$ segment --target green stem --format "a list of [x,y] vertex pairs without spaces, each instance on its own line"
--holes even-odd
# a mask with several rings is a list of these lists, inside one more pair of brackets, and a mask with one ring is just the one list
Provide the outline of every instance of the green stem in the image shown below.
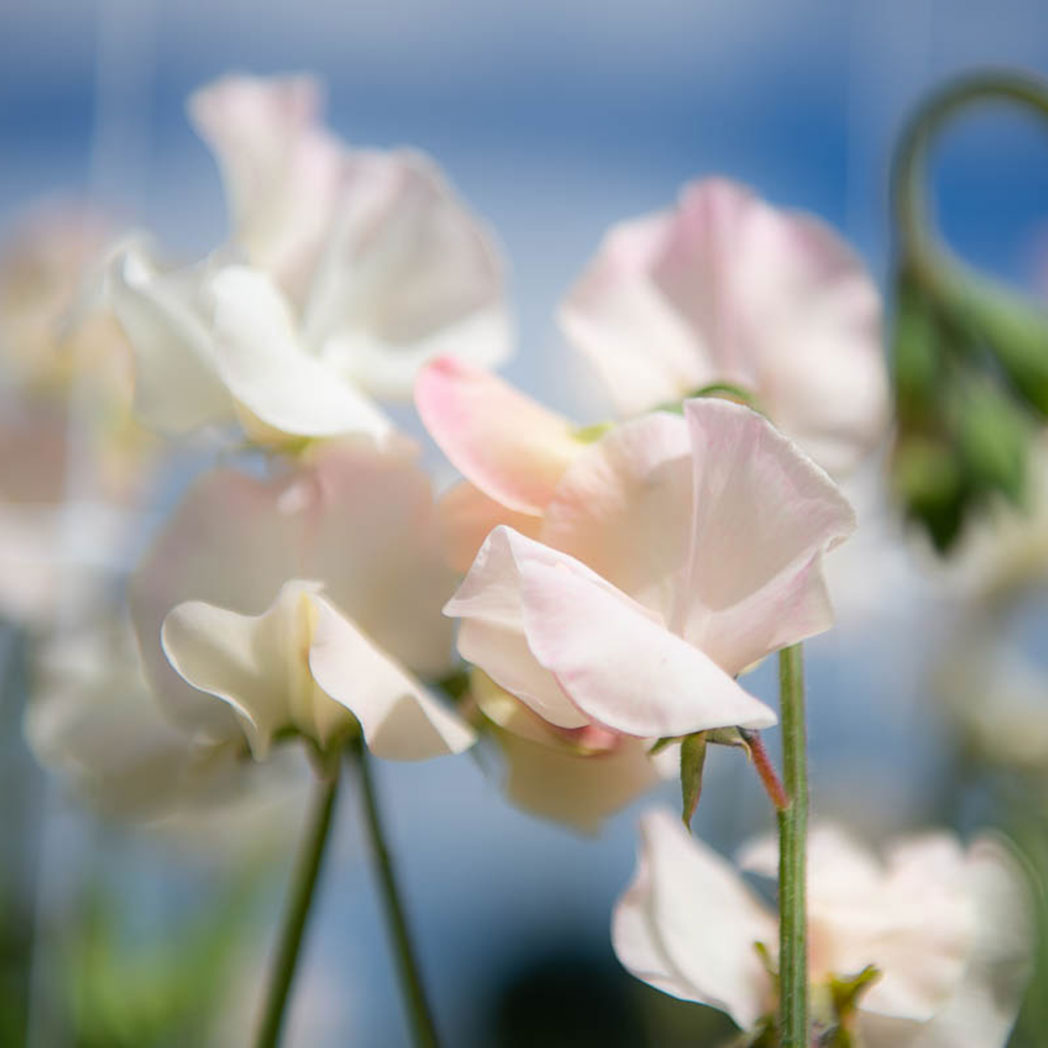
[[930,218],[925,189],[927,158],[930,144],[947,120],[973,103],[992,101],[1010,101],[1027,107],[1048,119],[1048,84],[1034,78],[1003,70],[990,71],[956,80],[930,96],[917,110],[904,129],[894,161],[892,176],[892,198],[901,256],[922,283],[936,287],[956,262],[941,242]]
[[378,877],[403,995],[411,1022],[415,1044],[424,1048],[437,1048],[439,1041],[435,1024],[426,997],[403,904],[398,887],[392,858],[385,840],[370,764],[370,756],[362,740],[358,739],[350,751],[358,768],[375,871]]
[[322,862],[330,832],[339,779],[339,765],[336,761],[317,782],[312,803],[310,820],[297,858],[284,918],[273,966],[261,1024],[256,1042],[257,1048],[269,1048],[278,1044],[282,1025]]
[[808,803],[805,703],[802,647],[798,643],[779,652],[780,706],[783,742],[783,777],[790,805],[778,813],[780,846],[779,869],[780,943],[779,959],[780,985],[780,1043],[783,1048],[806,1048],[810,1043],[807,955],[806,874],[806,842]]

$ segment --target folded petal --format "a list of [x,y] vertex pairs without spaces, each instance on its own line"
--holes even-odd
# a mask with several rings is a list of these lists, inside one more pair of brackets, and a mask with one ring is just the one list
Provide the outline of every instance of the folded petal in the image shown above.
[[524,624],[527,643],[541,665],[552,673],[574,704],[595,720],[613,730],[642,737],[675,736],[716,727],[736,725],[757,729],[776,724],[775,713],[743,690],[704,653],[673,634],[622,593],[563,562],[546,564],[534,559],[520,566]]
[[821,556],[855,529],[854,512],[829,477],[760,415],[743,406],[713,398],[698,398],[685,403],[685,417],[691,432],[693,475],[693,526],[688,564],[672,623],[727,671],[735,675],[768,653],[829,628],[833,618],[821,573]]
[[476,735],[462,719],[442,706],[411,676],[323,598],[313,598],[316,616],[309,653],[309,663],[314,679],[327,695],[354,714],[360,723],[369,748],[376,756],[396,760],[419,760],[465,750],[475,742]]
[[750,1030],[772,1004],[772,985],[753,945],[758,942],[773,947],[777,939],[777,922],[750,893],[732,868],[700,841],[690,836],[677,817],[660,809],[645,816],[641,823],[642,849],[635,880],[616,905],[612,927],[613,948],[623,965],[639,978],[672,995],[710,1005],[728,1013],[743,1030]]
[[237,265],[220,270],[208,284],[214,305],[215,368],[233,397],[266,427],[289,436],[326,437],[345,434],[361,434],[382,442],[393,428],[381,411],[365,396],[312,355],[300,338],[289,305],[265,274]]
[[330,443],[316,449],[293,468],[266,481],[228,470],[211,471],[191,488],[130,580],[130,605],[148,679],[174,717],[199,731],[205,724],[220,735],[229,731],[229,712],[187,685],[169,666],[160,648],[160,625],[169,611],[183,601],[201,601],[245,615],[263,614],[287,580],[307,578],[321,581],[330,600],[383,649],[413,672],[437,676],[450,666],[452,625],[439,612],[455,578],[443,561],[429,481],[407,450],[379,452],[368,445]]
[[538,663],[525,638],[521,586],[522,565],[532,560],[567,561],[571,559],[520,535],[508,527],[499,526],[487,537],[463,583],[445,606],[444,614],[463,619],[458,636],[458,648],[461,656],[481,669],[504,689],[516,696],[544,719],[559,727],[576,728],[586,726],[590,721],[566,696],[554,677]]
[[190,685],[227,703],[235,711],[256,759],[265,759],[274,734],[291,727],[325,746],[338,730],[346,730],[353,724],[343,704],[335,702],[317,686],[310,671],[309,658],[316,618],[315,595],[319,586],[295,580],[285,584],[273,604],[260,616],[249,616],[197,601],[180,604],[163,620],[162,645],[171,665]]
[[595,443],[584,448],[565,471],[546,510],[539,537],[542,541],[579,559],[606,580],[669,620],[687,561],[692,521],[692,481],[691,448],[687,424],[678,416],[656,413],[618,425]]
[[144,423],[162,432],[180,434],[209,423],[225,421],[232,417],[232,402],[216,367],[214,341],[204,314],[199,285],[206,275],[200,270],[161,274],[139,246],[129,246],[112,260],[106,284],[110,304],[131,345],[135,364],[135,407]]
[[356,151],[348,155],[334,219],[306,310],[306,325],[311,341],[324,347],[357,383],[378,397],[409,397],[417,371],[431,357],[448,354],[484,367],[496,366],[508,357],[512,344],[511,327],[504,300],[501,260],[490,232],[456,195],[434,163],[421,153],[402,150],[394,152]]
[[187,729],[225,739],[234,726],[231,711],[188,684],[171,668],[161,648],[161,626],[169,611],[185,601],[199,601],[247,614],[262,614],[286,580],[302,576],[299,568],[301,523],[294,515],[280,513],[277,503],[285,482],[269,484],[227,468],[208,473],[192,486],[133,575],[129,585],[129,604],[141,651],[145,676],[167,713]]
[[234,239],[246,252],[251,263],[273,275],[293,298],[298,299],[315,266],[321,243],[330,226],[344,165],[343,151],[320,124],[321,93],[314,79],[302,76],[269,78],[227,76],[194,93],[187,107],[195,129],[215,153],[222,172],[229,207],[232,214]]
[[570,423],[509,386],[495,375],[446,357],[430,364],[419,377],[415,392],[416,405],[427,429],[456,468],[480,490],[509,509],[526,514],[540,514],[552,496],[560,478],[583,445],[572,436]]

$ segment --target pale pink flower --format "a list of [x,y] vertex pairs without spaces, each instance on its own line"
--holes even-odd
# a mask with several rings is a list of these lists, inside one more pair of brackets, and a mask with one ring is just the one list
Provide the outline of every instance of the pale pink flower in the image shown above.
[[[658,738],[729,725],[757,728],[774,724],[774,714],[736,685],[734,677],[771,652],[828,628],[833,618],[820,573],[822,554],[853,529],[852,511],[828,477],[760,416],[737,404],[705,398],[686,402],[683,417],[658,413],[626,422],[574,456],[554,486],[518,503],[531,509],[548,497],[537,525],[540,542],[503,525],[491,532],[445,613],[462,619],[458,651],[548,722],[565,730],[596,724],[623,735]],[[472,448],[474,471],[493,490],[511,471],[493,435]],[[560,450],[552,426],[545,447]]]
[[[989,838],[979,838],[966,852],[947,834],[931,834],[895,843],[883,864],[838,831],[827,827],[814,830],[809,841],[809,962],[816,1022],[825,1022],[819,991],[833,977],[851,978],[872,964],[881,975],[858,999],[859,1029],[868,1048],[957,1048],[997,1048],[1004,1044],[1016,1015],[1028,974],[1031,949],[1028,899],[1014,862]],[[616,905],[612,926],[612,943],[621,962],[637,977],[669,994],[724,1010],[746,1031],[775,1009],[773,981],[754,945],[762,942],[773,960],[777,954],[777,918],[745,884],[732,866],[696,839],[667,811],[654,811],[642,820],[642,847],[635,879]],[[743,849],[742,868],[773,876],[778,865],[774,842],[767,838]]]
[[380,757],[415,759],[463,750],[474,741],[469,727],[432,697],[415,676],[438,677],[450,668],[450,629],[438,613],[450,582],[435,536],[432,500],[427,479],[409,454],[379,454],[365,446],[331,444],[317,448],[291,470],[264,481],[229,470],[214,470],[196,483],[131,581],[130,600],[147,678],[170,717],[198,738],[212,740],[245,737],[256,757],[265,757],[275,735],[290,728],[324,746],[358,722],[371,749]]
[[828,226],[810,215],[777,210],[740,185],[713,177],[686,185],[675,208],[615,226],[562,305],[560,316],[565,336],[587,357],[618,410],[629,416],[686,397],[711,384],[730,383],[754,396],[762,411],[833,474],[846,471],[883,436],[888,414],[887,380],[880,340],[881,305],[877,289],[859,259]]

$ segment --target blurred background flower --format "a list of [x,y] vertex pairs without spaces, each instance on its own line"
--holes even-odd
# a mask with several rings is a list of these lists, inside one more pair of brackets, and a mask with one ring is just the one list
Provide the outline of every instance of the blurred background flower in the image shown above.
[[[422,148],[441,164],[466,201],[493,227],[507,254],[521,350],[505,371],[517,386],[583,423],[609,417],[596,381],[563,346],[554,311],[613,223],[663,208],[690,179],[720,172],[751,186],[771,203],[818,214],[855,246],[882,285],[888,261],[887,174],[891,149],[904,117],[930,86],[973,65],[1008,64],[1048,72],[1048,17],[1038,0],[826,4],[748,0],[483,4],[476,0],[434,5],[418,0],[371,8],[312,0],[285,7],[228,0],[40,0],[6,9],[0,51],[0,138],[6,163],[0,189],[0,228],[13,256],[38,197],[84,199],[125,225],[149,228],[179,257],[199,258],[230,232],[220,173],[183,112],[190,92],[228,71],[315,73],[327,86],[330,125],[353,145]],[[27,623],[59,622],[64,641],[75,642],[83,611],[112,593],[203,459],[197,444],[159,460],[128,517],[125,476],[142,477],[89,451],[112,426],[92,422],[90,388],[110,365],[79,368],[71,399],[52,400],[40,425],[37,403],[71,381],[35,319],[5,324],[4,406],[0,506],[59,508],[52,540],[33,516],[0,544],[0,560],[20,569],[43,562],[32,607],[4,604],[1,784],[9,830],[0,865],[0,1041],[45,1046],[80,1043],[157,1043],[199,1027],[179,1027],[180,977],[156,977],[154,993],[170,1001],[146,1017],[130,1015],[147,990],[121,996],[100,983],[124,985],[137,947],[159,950],[156,971],[175,973],[211,944],[168,934],[190,915],[221,909],[238,878],[212,837],[155,838],[100,819],[39,773],[23,747],[20,718],[31,679]],[[513,809],[498,789],[490,746],[475,758],[378,769],[427,978],[447,1040],[454,1045],[715,1043],[718,1018],[650,993],[615,966],[607,933],[608,915],[634,867],[636,808],[611,818],[595,840]],[[886,508],[878,463],[870,462],[853,483],[872,494],[853,544],[870,553],[837,574],[840,628],[809,645],[810,711],[815,809],[878,837],[941,821],[963,831],[1006,818],[1034,851],[1043,837],[1043,796],[1023,792],[1006,769],[988,789],[981,763],[957,747],[949,712],[933,700],[932,675],[976,596],[942,582],[923,543],[903,540]],[[1048,135],[1022,117],[991,111],[956,125],[939,148],[933,172],[945,235],[964,259],[1021,288],[1041,284],[1048,173]],[[340,809],[334,860],[326,871],[288,1031],[288,1044],[408,1044],[364,860],[355,804]],[[769,823],[766,801],[736,753],[711,752],[696,828],[724,854]],[[222,930],[253,958],[268,945],[301,793],[264,839],[278,843],[244,862],[265,865],[254,910]],[[1017,604],[1005,627],[1035,665],[1044,662],[1045,604],[1036,595]],[[236,974],[214,1011],[253,1017],[259,982]],[[762,699],[773,701],[772,669],[764,666],[748,681]],[[92,565],[88,590],[71,583],[65,564]],[[1031,1013],[1014,1043],[1034,1044],[1043,1024]],[[242,973],[244,954],[222,948],[222,964]],[[42,247],[37,272],[52,272],[55,254]],[[39,300],[21,289],[14,294],[15,312]],[[137,438],[115,444],[140,463]],[[60,271],[77,251],[59,248]]]

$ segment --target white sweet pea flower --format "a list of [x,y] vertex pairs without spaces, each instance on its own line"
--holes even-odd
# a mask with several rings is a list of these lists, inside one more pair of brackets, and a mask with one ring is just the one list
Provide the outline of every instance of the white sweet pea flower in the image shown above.
[[[896,843],[883,865],[837,830],[820,827],[809,838],[809,964],[817,1023],[835,1019],[821,1014],[819,992],[833,977],[849,979],[873,964],[880,974],[858,997],[857,1027],[867,1048],[1000,1048],[1006,1041],[1022,997],[1032,949],[1027,896],[1013,860],[989,838],[979,838],[966,852],[947,834],[932,834]],[[672,995],[724,1010],[746,1031],[776,1009],[774,983],[754,945],[761,942],[773,960],[777,951],[778,921],[728,863],[690,835],[670,812],[654,811],[642,820],[642,847],[635,879],[615,907],[612,941],[620,962],[638,978]],[[742,867],[773,876],[777,865],[774,841],[762,840],[743,850]]]
[[435,536],[432,500],[427,479],[407,453],[381,454],[365,446],[328,445],[317,448],[291,471],[265,482],[230,470],[215,470],[196,483],[131,581],[131,605],[147,677],[170,716],[195,736],[207,739],[245,738],[257,758],[265,757],[275,736],[290,729],[324,747],[359,722],[369,746],[380,756],[409,760],[462,750],[473,742],[471,729],[429,695],[413,674],[435,678],[450,668],[450,629],[438,612],[450,582]]
[[303,337],[289,303],[267,275],[244,266],[210,264],[174,272],[161,272],[139,246],[130,246],[112,261],[109,276],[109,297],[115,314],[131,341],[136,360],[136,404],[141,418],[158,430],[181,434],[204,425],[239,420],[250,437],[261,443],[280,443],[297,439],[358,434],[382,444],[392,433],[391,423],[372,401],[347,380],[330,370]]
[[109,299],[135,350],[137,403],[146,421],[163,431],[180,433],[237,415],[252,439],[263,441],[360,433],[381,440],[390,426],[371,398],[407,398],[420,365],[433,356],[447,353],[490,367],[504,360],[511,350],[511,327],[504,301],[501,261],[490,233],[456,196],[432,160],[414,151],[350,150],[318,123],[319,91],[309,78],[227,77],[196,93],[189,103],[193,123],[218,156],[232,216],[232,241],[223,254],[245,265],[225,266],[216,262],[173,273],[161,273],[139,246],[123,251],[110,268]]
[[881,302],[876,287],[858,258],[829,227],[810,215],[777,210],[740,185],[712,177],[686,185],[675,208],[617,225],[608,233],[598,253],[561,305],[561,323],[568,340],[587,356],[618,409],[629,416],[684,397],[712,384],[729,383],[753,395],[763,412],[834,475],[847,471],[882,438],[888,415],[887,379],[880,339]]

